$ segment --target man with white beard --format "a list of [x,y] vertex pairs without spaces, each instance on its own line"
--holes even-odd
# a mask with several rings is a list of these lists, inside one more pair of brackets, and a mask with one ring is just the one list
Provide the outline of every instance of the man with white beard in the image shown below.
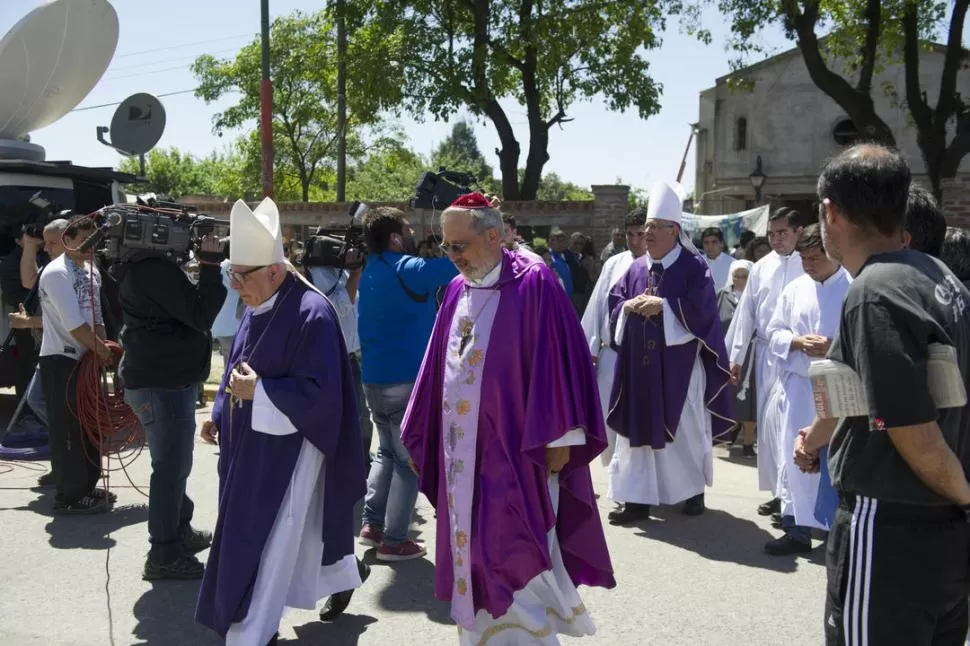
[[[582,318],[582,326],[587,339],[596,369],[600,400],[605,420],[613,384],[617,354],[610,346],[610,322],[609,295],[613,287],[624,275],[635,259],[646,254],[646,241],[644,227],[646,220],[646,210],[638,207],[625,218],[625,233],[628,249],[608,258],[602,269]],[[607,450],[600,454],[602,465],[608,466],[612,457],[616,434],[607,426],[607,437],[609,444]]]
[[773,555],[787,555],[811,552],[811,528],[828,529],[814,518],[820,478],[818,473],[805,473],[795,467],[793,459],[794,447],[799,430],[810,425],[815,417],[814,397],[808,370],[813,361],[823,359],[838,329],[844,298],[852,279],[841,266],[827,257],[823,247],[820,226],[813,223],[802,231],[796,245],[805,274],[791,282],[783,291],[768,329],[768,347],[777,368],[778,379],[769,397],[767,407],[779,419],[779,494],[784,535],[767,543],[764,548],[766,553]]
[[750,342],[756,343],[749,367],[756,366],[755,381],[757,402],[758,470],[760,490],[772,492],[773,499],[759,506],[758,511],[763,516],[780,511],[780,501],[777,496],[778,471],[777,424],[771,417],[766,407],[768,396],[777,378],[774,362],[768,348],[767,327],[773,316],[777,302],[783,290],[790,282],[804,274],[795,245],[802,227],[797,225],[798,213],[783,206],[768,217],[768,239],[773,251],[757,262],[750,272],[748,282],[726,336],[725,341],[731,365],[732,383],[742,383],[739,395],[745,394],[751,383],[750,369],[742,376],[741,370]]

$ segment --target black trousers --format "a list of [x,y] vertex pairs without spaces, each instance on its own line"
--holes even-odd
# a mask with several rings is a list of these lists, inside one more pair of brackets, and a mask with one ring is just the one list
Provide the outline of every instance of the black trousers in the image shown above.
[[956,507],[926,507],[891,503],[861,496],[844,495],[829,534],[827,553],[827,595],[824,621],[827,646],[964,646],[968,628],[968,595],[970,559],[968,522],[962,510]]
[[40,357],[40,378],[48,410],[49,442],[53,471],[56,482],[56,502],[66,504],[72,504],[87,495],[93,490],[101,476],[101,460],[99,450],[88,438],[76,416],[76,399],[79,362],[66,356],[52,355]]

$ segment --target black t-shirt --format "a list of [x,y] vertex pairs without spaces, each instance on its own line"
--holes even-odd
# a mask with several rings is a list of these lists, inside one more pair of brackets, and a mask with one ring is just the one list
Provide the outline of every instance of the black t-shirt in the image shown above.
[[928,392],[926,364],[929,344],[938,343],[954,346],[965,384],[970,370],[970,293],[940,261],[918,251],[906,250],[873,256],[866,262],[847,292],[838,333],[828,357],[845,364],[858,373],[869,403],[869,416],[841,419],[831,442],[829,467],[835,489],[887,501],[924,505],[953,504],[924,485],[896,450],[886,430],[938,421],[945,440],[967,470],[970,460],[970,407],[938,410]]

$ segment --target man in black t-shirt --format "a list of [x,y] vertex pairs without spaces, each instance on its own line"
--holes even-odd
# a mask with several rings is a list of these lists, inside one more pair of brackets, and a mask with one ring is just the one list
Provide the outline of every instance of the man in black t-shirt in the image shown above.
[[820,219],[826,251],[855,277],[844,302],[839,332],[827,356],[848,366],[859,375],[869,407],[869,416],[817,421],[802,433],[795,447],[795,462],[806,471],[818,468],[818,450],[831,440],[829,465],[832,481],[841,501],[829,538],[825,628],[827,645],[963,646],[967,633],[968,555],[970,488],[966,473],[970,460],[970,406],[938,410],[930,393],[926,368],[930,344],[952,345],[965,383],[970,367],[970,293],[940,261],[918,251],[903,249],[902,237],[910,178],[909,168],[899,153],[868,143],[850,148],[830,162],[819,177]]

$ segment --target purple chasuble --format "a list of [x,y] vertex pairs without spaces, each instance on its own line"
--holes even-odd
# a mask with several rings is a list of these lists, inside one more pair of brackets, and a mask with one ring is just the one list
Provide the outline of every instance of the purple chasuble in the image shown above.
[[[475,612],[483,609],[498,619],[511,607],[513,593],[524,588],[537,575],[552,568],[547,534],[555,525],[566,569],[574,583],[611,588],[616,585],[592,486],[589,463],[607,447],[595,375],[584,334],[571,303],[552,270],[530,258],[503,250],[503,268],[495,288],[501,293],[482,370],[471,525],[471,586]],[[402,426],[402,440],[419,471],[420,488],[437,510],[436,597],[450,602],[454,584],[442,422],[443,384],[447,348],[455,308],[466,286],[461,275],[448,285]],[[586,445],[570,447],[570,460],[560,474],[561,493],[557,517],[549,499],[545,447],[576,427],[585,430]]]
[[[310,441],[326,458],[323,522],[324,553],[322,565],[329,565],[354,552],[354,505],[365,494],[364,460],[354,384],[345,344],[334,308],[324,297],[290,274],[278,291],[277,301],[270,310],[255,316],[248,308],[237,332],[212,414],[219,431],[219,514],[197,606],[196,619],[224,637],[231,624],[242,621],[247,614],[264,547],[286,493],[304,440]],[[235,400],[227,390],[230,368],[246,361],[260,377],[260,383],[274,406],[284,413],[299,433],[277,437],[252,430],[252,401]]]
[[721,441],[732,426],[728,360],[709,266],[703,259],[682,248],[678,257],[666,270],[658,259],[650,265],[648,255],[638,258],[610,293],[611,339],[615,339],[616,328],[624,303],[650,289],[665,300],[682,326],[696,338],[684,344],[666,346],[663,314],[648,318],[630,313],[626,320],[621,345],[611,344],[618,354],[607,422],[617,433],[629,439],[632,447],[648,446],[659,451],[674,439],[684,406],[699,342],[706,381],[704,402],[711,417],[713,439]]

